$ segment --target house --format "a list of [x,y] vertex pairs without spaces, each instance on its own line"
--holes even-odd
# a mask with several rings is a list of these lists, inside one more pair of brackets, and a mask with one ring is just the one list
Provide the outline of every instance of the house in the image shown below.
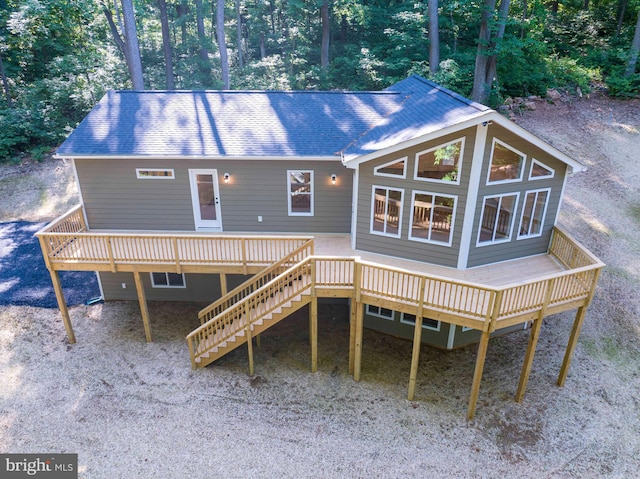
[[[413,339],[414,351],[409,397],[413,396],[420,343],[447,348],[481,342],[469,410],[472,417],[489,336],[498,332],[534,325],[517,397],[522,397],[543,317],[572,308],[578,312],[559,381],[563,383],[584,312],[591,299],[602,263],[556,226],[567,175],[585,167],[491,109],[464,98],[419,76],[412,76],[380,92],[253,91],[108,92],[56,152],[73,163],[83,204],[38,233],[71,341],[75,340],[57,276],[58,269],[97,270],[104,300],[139,300],[148,341],[151,337],[146,300],[214,302],[200,313],[202,326],[189,337],[193,367],[203,366],[243,343],[252,348],[250,337],[308,303],[312,322],[317,314],[317,298],[351,301],[350,369],[359,380],[362,326]],[[312,369],[315,362],[312,325]]]

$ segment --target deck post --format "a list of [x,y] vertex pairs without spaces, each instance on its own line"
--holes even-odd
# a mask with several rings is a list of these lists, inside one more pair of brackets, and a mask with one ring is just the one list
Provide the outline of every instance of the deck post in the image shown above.
[[575,348],[577,344],[577,340],[579,336],[586,311],[586,306],[583,306],[578,309],[573,325],[569,341],[567,346],[558,378],[557,384],[560,388],[564,386]]
[[480,386],[488,345],[490,334],[488,331],[483,331],[478,348],[476,364],[473,380],[471,394],[469,402],[467,419],[471,420],[475,417],[475,412]]
[[354,368],[353,377],[355,381],[360,381],[361,371],[362,348],[363,330],[363,304],[360,302],[356,302],[355,336],[354,339]]
[[76,341],[69,314],[57,270],[50,269],[50,274],[56,298],[68,339],[69,343],[73,345]]
[[311,372],[317,372],[318,352],[318,298],[314,295],[311,301],[309,311],[310,311],[310,315],[309,319],[310,323],[310,332],[311,354]]
[[354,360],[356,321],[356,315],[357,309],[356,304],[354,298],[350,298],[349,303],[349,344],[349,374],[352,375],[354,374]]
[[527,349],[515,398],[516,402],[521,402],[524,397],[525,392],[532,365],[543,320],[546,314],[547,307],[551,299],[551,296],[555,286],[555,278],[548,281],[543,305],[542,306],[537,319],[533,323],[529,337]]
[[423,317],[423,311],[426,283],[426,279],[423,275],[420,280],[419,293],[420,295],[418,308],[416,314],[416,318],[414,332],[410,378],[408,392],[408,400],[413,402],[415,391],[421,344],[421,340]]
[[226,295],[228,292],[227,276],[226,273],[221,272],[219,275],[221,293],[221,297]]
[[248,354],[249,364],[249,375],[252,376],[254,375],[254,366],[253,349],[251,329],[251,324],[248,324],[246,329],[247,339]]
[[133,271],[134,279],[136,287],[138,299],[140,307],[143,323],[147,342],[152,342],[151,330],[150,327],[148,307],[147,303],[143,284],[141,278],[139,271]]

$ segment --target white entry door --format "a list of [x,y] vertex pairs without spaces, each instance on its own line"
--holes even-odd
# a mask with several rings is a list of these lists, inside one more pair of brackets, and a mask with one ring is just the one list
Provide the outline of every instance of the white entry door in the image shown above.
[[213,169],[189,169],[192,200],[196,230],[201,230],[222,231],[222,227],[218,184],[217,170]]

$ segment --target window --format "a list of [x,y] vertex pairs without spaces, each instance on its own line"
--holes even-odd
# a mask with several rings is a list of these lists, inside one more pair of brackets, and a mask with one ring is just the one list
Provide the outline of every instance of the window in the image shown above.
[[394,321],[394,315],[392,310],[386,308],[370,305],[366,305],[366,314]]
[[518,234],[518,239],[536,237],[541,235],[549,197],[550,193],[550,189],[530,191],[526,193]]
[[372,189],[373,193],[372,200],[371,233],[399,237],[401,230],[402,207],[403,201],[403,190],[374,186]]
[[186,284],[184,274],[180,274],[167,272],[150,272],[152,287],[157,288],[186,288]]
[[288,170],[287,174],[288,178],[288,212],[289,216],[313,216],[314,212],[313,189],[313,171]]
[[[440,321],[434,320],[429,318],[423,317],[422,327],[429,330],[440,331]],[[411,314],[402,312],[400,322],[408,324],[415,325],[416,319],[416,315]]]
[[451,143],[418,153],[416,157],[415,179],[427,181],[448,182],[459,184],[459,174],[462,161],[462,157],[464,146],[464,139],[460,139]]
[[492,149],[491,161],[487,184],[496,183],[504,183],[522,181],[523,169],[526,156],[522,153],[510,147],[494,138]]
[[136,175],[138,179],[175,179],[175,174],[173,169],[148,169],[136,168]]
[[535,180],[549,178],[554,178],[555,170],[532,158],[532,162],[529,174],[529,180]]
[[515,210],[517,205],[519,193],[485,197],[484,200],[478,240],[478,245],[505,242],[510,240]]
[[406,178],[406,173],[407,157],[404,158],[385,163],[374,168],[374,175],[378,176]]
[[445,244],[450,246],[452,241],[452,235],[455,213],[456,197],[435,194],[423,192],[414,191],[412,202],[412,211],[411,222],[409,230],[409,238],[413,240]]

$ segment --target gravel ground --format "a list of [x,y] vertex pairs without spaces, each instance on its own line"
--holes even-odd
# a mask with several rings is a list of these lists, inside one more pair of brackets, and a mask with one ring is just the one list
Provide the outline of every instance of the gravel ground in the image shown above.
[[411,353],[410,342],[365,330],[362,381],[356,384],[348,374],[348,324],[345,306],[320,305],[318,373],[311,373],[306,312],[300,312],[263,334],[261,347],[255,349],[256,374],[248,376],[246,350],[242,347],[204,370],[191,371],[184,337],[197,323],[198,305],[150,303],[154,342],[146,344],[138,307],[134,301],[71,307],[70,312],[79,343],[68,345],[58,312],[53,309],[0,305],[0,452],[78,452],[81,478],[282,478],[384,478],[429,476],[439,478],[638,478],[640,467],[640,220],[640,102],[621,103],[597,97],[575,103],[539,104],[538,110],[518,116],[518,122],[590,167],[588,171],[570,179],[560,223],[608,264],[588,313],[564,389],[555,385],[574,314],[563,313],[545,319],[525,399],[519,405],[513,400],[529,334],[516,332],[490,342],[475,420],[465,420],[477,348],[472,346],[447,353],[425,347],[421,355],[415,402],[406,401]]
[[[33,235],[47,223],[15,222],[0,223],[0,305],[32,306],[42,308],[58,308],[50,277],[43,260],[39,240]],[[61,272],[60,277],[67,304],[72,306],[84,303],[93,298],[99,297],[100,293],[95,272]]]

